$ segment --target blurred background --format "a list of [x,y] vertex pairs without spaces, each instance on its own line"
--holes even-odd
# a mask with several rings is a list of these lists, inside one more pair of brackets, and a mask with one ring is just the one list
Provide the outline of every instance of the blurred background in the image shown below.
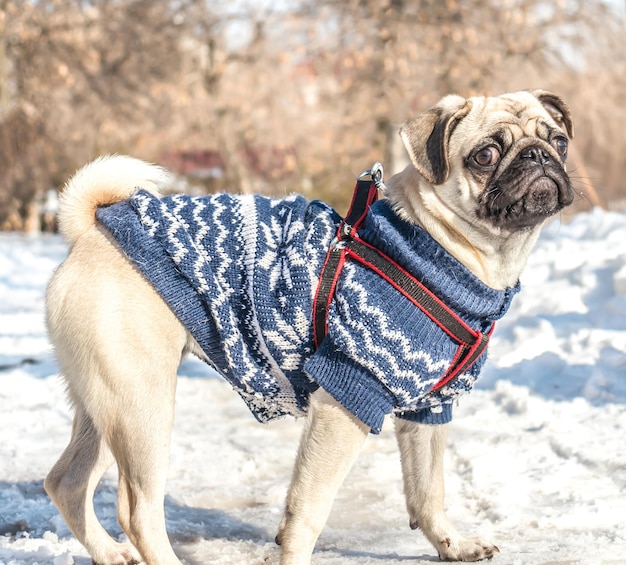
[[226,190],[280,195],[296,191],[331,202],[343,214],[348,203],[356,174],[376,160],[383,161],[388,174],[401,168],[406,159],[396,131],[401,123],[451,92],[467,96],[539,87],[556,91],[570,104],[576,124],[576,138],[570,152],[569,169],[580,197],[568,215],[597,206],[626,210],[626,21],[624,0],[242,0],[229,2],[213,0],[0,0],[0,230],[54,230],[55,193],[78,167],[102,153],[126,153],[164,165],[177,173],[181,189],[203,192]]

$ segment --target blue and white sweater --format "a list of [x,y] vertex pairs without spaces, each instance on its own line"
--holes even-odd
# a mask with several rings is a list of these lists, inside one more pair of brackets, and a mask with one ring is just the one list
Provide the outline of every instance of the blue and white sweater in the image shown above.
[[[318,350],[314,349],[311,312],[322,264],[341,218],[335,211],[319,201],[309,202],[299,195],[281,199],[223,194],[201,197],[174,195],[159,199],[140,189],[131,199],[98,210],[98,220],[110,231],[127,255],[154,286],[220,372],[241,395],[258,421],[267,421],[286,414],[299,415],[306,411],[309,394],[321,386],[377,434],[387,413],[425,423],[445,423],[451,419],[451,405],[457,396],[471,389],[479,373],[485,354],[470,370],[435,392],[428,392],[443,376],[457,351],[457,344],[395,289],[369,269],[349,260],[342,271],[328,317],[328,333]],[[472,328],[484,331],[505,313],[518,287],[500,291],[487,287],[418,227],[400,219],[386,200],[374,203],[358,234],[365,241],[379,248],[425,284]]]

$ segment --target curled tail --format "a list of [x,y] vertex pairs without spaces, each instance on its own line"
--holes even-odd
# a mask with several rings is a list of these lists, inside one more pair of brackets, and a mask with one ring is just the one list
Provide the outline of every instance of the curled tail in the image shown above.
[[98,207],[128,199],[139,187],[158,196],[162,188],[170,182],[170,175],[165,169],[128,156],[115,155],[101,157],[81,168],[66,184],[60,196],[58,217],[60,230],[68,243],[72,246],[81,235],[96,224],[95,214]]

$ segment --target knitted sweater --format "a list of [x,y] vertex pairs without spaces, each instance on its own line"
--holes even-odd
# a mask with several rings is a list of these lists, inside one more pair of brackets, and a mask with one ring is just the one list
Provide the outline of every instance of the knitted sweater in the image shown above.
[[[456,397],[472,388],[486,355],[464,373],[433,393],[429,390],[443,377],[457,350],[457,344],[422,312],[374,272],[350,260],[343,268],[328,315],[328,334],[316,351],[313,344],[311,311],[321,268],[341,217],[325,204],[294,195],[280,200],[256,196],[216,195],[201,197],[174,195],[159,199],[140,189],[131,199],[98,210],[97,217],[184,324],[215,367],[240,394],[258,420],[267,421],[286,414],[299,415],[306,411],[310,393],[321,386],[377,434],[386,414],[393,412],[398,416],[425,423],[445,423],[451,419],[451,405]],[[506,311],[518,287],[500,291],[487,287],[432,239],[424,230],[399,218],[385,199],[373,204],[358,234],[365,241],[379,248],[426,285],[472,328],[483,332]]]

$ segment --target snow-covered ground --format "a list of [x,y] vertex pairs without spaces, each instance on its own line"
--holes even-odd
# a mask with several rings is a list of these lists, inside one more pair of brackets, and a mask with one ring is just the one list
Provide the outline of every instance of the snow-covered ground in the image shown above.
[[[448,510],[458,529],[487,537],[501,548],[493,564],[626,564],[626,214],[594,212],[579,216],[567,225],[548,225],[523,277],[523,290],[496,331],[487,366],[476,390],[462,400],[455,413],[446,460]],[[278,548],[273,544],[302,423],[291,419],[264,426],[257,424],[238,397],[199,361],[188,360],[181,367],[166,511],[169,531],[177,553],[188,563],[256,564],[277,562]],[[69,439],[71,419],[42,321],[45,282],[67,251],[59,238],[0,234],[0,564],[28,563],[89,564],[89,559],[43,491],[43,479]],[[404,507],[399,461],[391,424],[378,436],[370,436],[362,454],[339,495],[328,524],[319,541],[312,562],[322,564],[353,564],[434,563],[438,557],[419,532],[410,531]],[[107,474],[96,494],[97,511],[109,532],[121,536],[115,517],[115,473]]]

